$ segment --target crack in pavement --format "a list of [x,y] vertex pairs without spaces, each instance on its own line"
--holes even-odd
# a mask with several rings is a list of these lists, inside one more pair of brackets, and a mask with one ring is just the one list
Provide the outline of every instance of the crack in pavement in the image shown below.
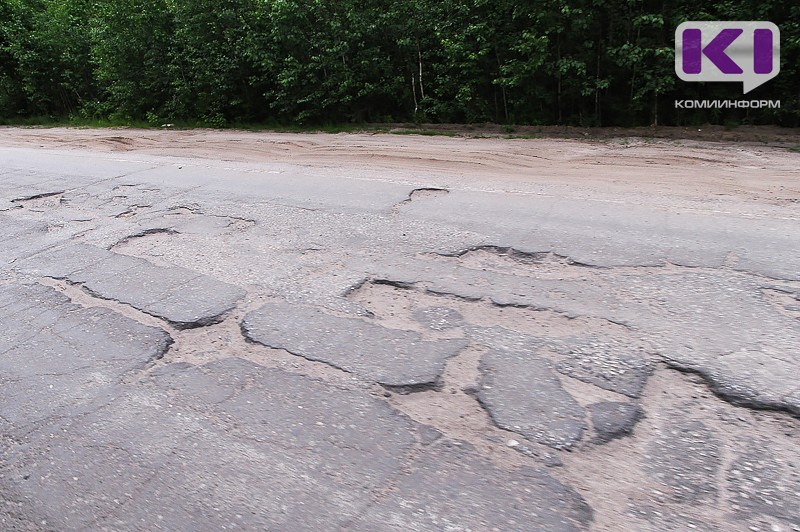
[[528,265],[535,265],[546,264],[551,266],[555,264],[569,266],[603,269],[608,269],[611,267],[588,264],[576,261],[567,256],[557,254],[551,251],[526,251],[515,248],[512,246],[502,246],[486,244],[466,248],[451,252],[439,252],[432,254],[434,257],[468,259],[470,254],[487,253],[495,255],[501,258],[507,258],[521,264]]
[[[466,344],[462,341],[425,342],[418,333],[386,329],[378,325],[355,318],[342,318],[327,314],[313,307],[278,302],[267,304],[247,315],[242,322],[242,329],[246,337],[252,341],[277,349],[282,349],[310,360],[321,361],[386,386],[410,391],[434,386],[443,370],[445,360],[457,354]],[[308,334],[309,330],[315,331],[313,335]]]
[[116,248],[128,243],[133,240],[151,235],[158,234],[176,235],[181,233],[173,228],[150,228],[131,235],[126,236],[114,243],[110,245],[107,249],[112,251]]
[[176,328],[193,328],[206,326],[220,322],[245,294],[243,290],[198,273],[180,268],[168,268],[154,265],[143,259],[119,254],[109,250],[81,244],[74,244],[46,254],[35,255],[15,264],[18,270],[29,274],[66,280],[74,284],[79,284],[96,297],[127,304],[141,311],[166,321]]
[[[683,363],[665,358],[666,364],[671,368],[684,373],[694,374],[700,376],[711,391],[721,399],[730,403],[735,406],[743,407],[758,410],[765,410],[785,413],[800,418],[800,407],[796,404],[798,399],[785,396],[774,398],[763,398],[748,386],[730,378],[713,369],[689,366]],[[800,396],[800,386],[793,391],[793,396]]]
[[37,194],[25,197],[18,198],[10,200],[13,203],[19,203],[48,198],[61,195],[65,193],[64,189],[59,191],[44,193]]
[[[798,353],[791,348],[800,342],[800,330],[793,315],[783,317],[768,301],[761,299],[761,282],[745,274],[716,270],[683,269],[676,272],[668,268],[638,272],[639,268],[587,268],[566,264],[526,263],[527,259],[539,258],[535,255],[523,256],[523,262],[507,256],[506,248],[499,247],[507,271],[499,272],[496,263],[490,271],[482,257],[470,257],[471,251],[451,260],[470,259],[465,265],[432,265],[425,261],[373,273],[372,284],[388,286],[501,307],[513,307],[560,313],[570,319],[598,319],[622,326],[628,335],[640,340],[662,359],[687,367],[698,368],[713,379],[717,388],[725,390],[721,396],[735,401],[796,412],[800,404],[796,389],[782,377],[784,369],[769,375],[765,368],[783,364],[788,372]],[[737,327],[721,312],[701,313],[700,308],[725,309],[746,308],[759,317],[763,326]],[[753,351],[751,364],[741,357],[720,357],[725,353],[737,353],[743,349]],[[766,361],[770,364],[753,376],[746,373],[746,368],[763,366]],[[351,299],[371,285],[367,283],[348,292]],[[718,279],[723,279],[727,290],[720,293],[717,288]],[[717,301],[716,306],[705,306],[706,301]],[[523,269],[528,277],[519,277]],[[725,301],[724,307],[719,305],[720,298]],[[718,334],[722,341],[711,338]]]

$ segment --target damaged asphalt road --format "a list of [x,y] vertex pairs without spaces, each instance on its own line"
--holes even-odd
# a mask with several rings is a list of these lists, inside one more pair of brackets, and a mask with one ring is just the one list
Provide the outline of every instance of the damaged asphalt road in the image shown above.
[[676,205],[669,209],[646,197],[554,196],[546,190],[505,192],[441,175],[374,176],[362,167],[334,168],[42,149],[0,148],[0,527],[4,530],[620,530],[710,529],[800,531],[800,382],[800,224],[795,203],[765,206],[753,200],[705,210]]

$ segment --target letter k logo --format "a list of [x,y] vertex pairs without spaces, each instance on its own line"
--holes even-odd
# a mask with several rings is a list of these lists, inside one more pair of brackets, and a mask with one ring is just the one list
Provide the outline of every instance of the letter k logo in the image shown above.
[[725,53],[726,49],[743,33],[743,29],[735,28],[721,30],[712,41],[702,48],[702,31],[698,29],[686,29],[683,33],[683,66],[685,74],[700,74],[702,70],[702,56],[704,55],[724,74],[742,74],[743,70]]
[[680,79],[691,82],[741,82],[744,95],[773,78],[780,72],[780,30],[774,23],[767,21],[689,21],[680,24],[675,31],[675,72]]

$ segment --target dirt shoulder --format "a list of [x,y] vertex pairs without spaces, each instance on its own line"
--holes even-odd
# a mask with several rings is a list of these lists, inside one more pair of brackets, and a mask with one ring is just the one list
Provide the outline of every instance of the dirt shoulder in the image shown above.
[[[570,194],[667,196],[704,202],[733,199],[780,207],[792,206],[800,200],[800,153],[793,148],[800,145],[800,132],[776,128],[740,128],[729,133],[720,128],[692,133],[692,138],[669,139],[640,136],[648,127],[633,130],[601,129],[606,138],[597,138],[595,130],[564,130],[565,134],[587,134],[584,139],[548,138],[458,137],[379,133],[288,133],[204,130],[29,128],[4,127],[0,129],[0,146],[135,154],[262,164],[284,164],[336,169],[357,174],[384,175],[445,176],[466,186],[471,182],[492,183],[503,190],[545,186],[551,192],[568,189]],[[682,128],[660,128],[659,132],[677,136],[690,133]]]

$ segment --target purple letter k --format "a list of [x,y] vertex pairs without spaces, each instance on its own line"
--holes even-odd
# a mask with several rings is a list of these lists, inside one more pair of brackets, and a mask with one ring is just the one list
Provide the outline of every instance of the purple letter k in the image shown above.
[[701,51],[723,74],[742,74],[743,71],[725,52],[729,45],[739,37],[743,33],[743,29],[724,29]]

